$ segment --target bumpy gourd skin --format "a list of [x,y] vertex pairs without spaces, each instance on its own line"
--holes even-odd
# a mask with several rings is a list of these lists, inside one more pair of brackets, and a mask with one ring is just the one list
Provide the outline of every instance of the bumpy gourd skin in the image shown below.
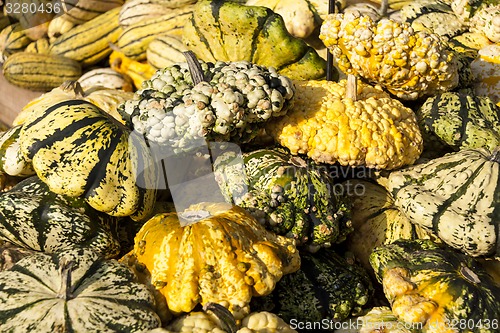
[[[300,265],[300,257],[292,239],[272,234],[266,230],[247,212],[241,208],[224,203],[200,203],[181,213],[160,214],[147,221],[136,236],[134,251],[138,262],[144,264],[151,274],[151,282],[165,297],[170,311],[175,314],[192,311],[197,304],[218,303],[226,307],[239,319],[249,313],[248,305],[252,296],[256,296],[269,294],[283,275],[296,271]],[[197,215],[204,218],[193,223],[189,216]],[[192,223],[183,227],[179,223]]]
[[480,32],[487,36],[492,42],[500,42],[500,4],[492,5],[485,5],[480,8],[473,16],[470,21],[470,30],[473,32]]
[[144,134],[148,140],[172,147],[174,151],[187,150],[199,140],[248,142],[255,136],[260,124],[274,117],[284,115],[291,104],[295,89],[290,79],[277,73],[273,68],[267,68],[243,61],[239,62],[223,62],[209,63],[201,62],[203,73],[206,80],[194,85],[187,63],[180,63],[159,71],[149,80],[143,83],[143,89],[137,92],[135,99],[127,102],[122,106],[123,112],[129,115],[135,131]]
[[314,81],[295,82],[296,94],[293,108],[284,116],[270,123],[266,127],[270,135],[280,144],[288,148],[292,154],[306,154],[317,162],[333,163],[338,162],[342,165],[361,166],[383,169],[393,169],[409,164],[413,164],[422,152],[422,139],[415,116],[411,109],[404,107],[402,103],[392,98],[381,90],[362,83],[358,83],[358,101],[345,97],[346,89],[346,79],[339,82]]
[[271,231],[295,239],[298,246],[303,246],[308,250],[314,252],[321,247],[327,247],[345,240],[346,235],[352,231],[349,218],[350,204],[344,195],[339,190],[335,191],[334,179],[326,172],[326,168],[291,154],[285,150],[277,149],[262,149],[243,154],[243,163],[234,163],[236,157],[234,152],[227,152],[217,157],[214,163],[214,170],[215,178],[227,202],[232,202],[247,210]]
[[413,100],[426,95],[431,95],[437,92],[450,90],[458,85],[458,66],[455,61],[452,53],[448,51],[438,35],[422,31],[415,32],[408,23],[401,23],[385,18],[375,23],[369,16],[354,13],[346,14],[330,14],[321,26],[320,38],[337,60],[339,68],[346,73],[359,75],[371,82],[378,83],[400,99]]

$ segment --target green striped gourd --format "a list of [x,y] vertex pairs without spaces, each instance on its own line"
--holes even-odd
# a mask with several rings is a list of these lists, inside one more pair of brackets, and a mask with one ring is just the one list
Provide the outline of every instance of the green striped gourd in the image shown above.
[[22,154],[31,161],[37,175],[56,193],[73,197],[84,197],[91,207],[99,211],[115,216],[130,216],[135,220],[146,218],[152,211],[155,199],[157,175],[152,155],[143,138],[123,125],[96,105],[84,100],[69,98],[52,104],[42,103],[41,107],[28,117],[23,124],[20,136],[20,145]]
[[133,83],[130,77],[124,75],[118,72],[111,68],[107,67],[105,68],[96,68],[88,71],[81,76],[78,80],[81,86],[84,90],[99,86],[104,88],[111,89],[133,92]]
[[77,80],[81,75],[82,71],[81,66],[77,61],[61,56],[49,54],[44,54],[24,52],[19,52],[10,56],[5,62],[3,66],[3,73],[5,78],[11,83],[19,87],[35,91],[48,91],[59,86],[64,82],[68,80]]
[[119,22],[122,28],[126,28],[132,25],[151,19],[156,18],[163,15],[169,14],[173,9],[168,5],[168,1],[162,0],[129,0],[124,3],[120,12],[119,17]]
[[444,243],[471,256],[485,256],[500,257],[499,235],[500,211],[499,199],[500,193],[499,183],[500,175],[500,148],[496,149],[492,152],[483,148],[467,149],[396,171],[389,173],[387,187],[395,199],[395,205],[402,210],[411,221],[433,231]]
[[392,311],[399,321],[406,323],[414,327],[418,325],[422,332],[431,332],[442,333],[446,332],[497,333],[500,314],[500,287],[480,264],[480,263],[469,256],[444,246],[440,246],[429,240],[399,240],[395,242],[379,247],[370,255],[370,262],[377,276],[377,280],[382,284],[384,293],[391,306]]
[[0,172],[10,176],[21,177],[27,177],[35,174],[31,164],[24,157],[20,151],[19,142],[19,134],[22,126],[15,126],[0,134]]
[[437,140],[455,150],[470,148],[487,148],[492,150],[500,145],[500,107],[496,105],[493,100],[486,96],[478,96],[466,91],[461,92],[449,92],[438,94],[427,99],[423,105],[418,109],[416,113],[423,135],[427,136],[428,140],[424,140],[424,142],[431,142]]
[[125,265],[113,260],[102,260],[94,252],[87,250],[77,250],[52,255],[40,253],[20,259],[10,270],[0,272],[0,332],[32,332],[35,327],[37,332],[52,332],[56,329],[61,332],[127,332],[132,333],[147,332],[162,325],[156,312],[153,295],[145,285],[136,281],[136,277]]
[[118,16],[121,8],[118,7],[111,10],[71,29],[57,38],[51,43],[50,50],[51,54],[63,56],[80,62],[82,66],[87,67],[95,64],[106,58],[112,51],[109,43],[115,43],[122,31],[118,21]]
[[199,59],[207,62],[226,61],[246,61],[267,67],[274,67],[280,74],[296,80],[319,79],[326,75],[326,61],[318,55],[316,51],[305,43],[302,39],[294,37],[288,32],[282,17],[268,8],[260,6],[249,6],[233,2],[214,0],[200,0],[196,4],[192,15],[184,27],[183,40],[189,50],[193,51]]
[[31,39],[27,37],[25,32],[19,23],[14,23],[4,28],[0,33],[0,63],[5,62],[9,56],[15,53],[23,51],[26,46],[31,43]]
[[416,31],[431,31],[438,35],[446,38],[450,38],[467,30],[467,26],[462,23],[460,19],[456,16],[451,7],[449,1],[438,0],[436,1],[413,1],[407,4],[400,9],[400,14],[403,21],[410,23],[412,28]]
[[369,303],[374,291],[371,281],[366,271],[349,258],[344,258],[331,249],[321,249],[316,254],[301,253],[301,268],[296,272],[283,276],[274,289],[269,295],[262,297],[253,297],[250,306],[253,311],[269,311],[276,314],[288,322],[294,319],[304,322],[320,322],[324,320],[340,321],[350,316],[355,316],[360,314],[364,306]]
[[116,220],[105,214],[99,213],[93,209],[81,198],[72,198],[54,193],[35,175],[18,183],[9,190],[0,193],[0,206],[2,210],[0,217],[0,239],[7,241],[18,246],[36,251],[50,253],[77,248],[87,247],[107,258],[115,257],[120,252],[120,245],[112,231],[116,224]]
[[160,69],[171,66],[176,63],[185,61],[185,57],[182,52],[184,52],[188,50],[182,41],[182,39],[177,36],[167,35],[159,35],[153,40],[151,42],[148,46],[146,53],[147,62],[156,69]]
[[120,8],[123,4],[125,0],[60,0],[63,8],[64,8],[64,13],[61,17],[78,25],[89,21],[99,16],[116,8]]
[[169,13],[161,16],[136,23],[124,29],[116,44],[119,50],[129,58],[133,60],[145,60],[148,46],[156,37],[162,34],[165,34],[181,36],[184,26],[193,13],[193,6],[185,6],[175,9],[171,9]]
[[356,258],[365,269],[372,272],[369,262],[369,257],[373,249],[383,244],[388,244],[400,239],[413,239],[430,238],[429,233],[420,226],[411,223],[411,221],[399,208],[394,205],[394,200],[391,195],[383,186],[361,179],[352,179],[344,182],[343,184],[352,203],[351,218],[353,230],[347,237],[345,244],[346,249],[354,254]]
[[268,229],[281,235],[296,239],[298,245],[304,246],[311,251],[317,251],[319,247],[327,247],[344,240],[346,235],[352,231],[349,219],[350,205],[344,195],[343,191],[339,191],[333,178],[327,173],[326,169],[309,160],[305,160],[298,156],[294,156],[283,149],[262,149],[242,154],[242,160],[236,157],[236,152],[226,152],[217,157],[214,163],[214,172],[216,180],[226,201],[232,202],[248,210],[265,225]]

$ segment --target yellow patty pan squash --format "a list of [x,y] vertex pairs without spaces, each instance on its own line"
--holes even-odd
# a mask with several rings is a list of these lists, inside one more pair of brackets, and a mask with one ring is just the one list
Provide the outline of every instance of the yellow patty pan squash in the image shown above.
[[250,312],[248,305],[252,296],[261,296],[269,294],[283,275],[297,271],[300,265],[300,257],[293,240],[269,232],[245,210],[227,203],[200,203],[191,206],[183,212],[158,214],[147,221],[136,235],[133,253],[137,259],[137,263],[144,265],[151,275],[151,282],[165,297],[169,309],[174,315],[192,311],[197,304],[217,303],[226,307],[239,319]]
[[305,154],[317,162],[355,166],[364,165],[371,168],[384,169],[395,169],[415,162],[422,152],[423,140],[417,124],[416,117],[412,110],[404,106],[400,101],[393,99],[379,88],[359,82],[352,91],[357,93],[347,98],[347,79],[337,82],[321,80],[310,81],[295,81],[296,92],[294,105],[286,115],[268,124],[266,130],[279,144],[288,148],[292,154]]

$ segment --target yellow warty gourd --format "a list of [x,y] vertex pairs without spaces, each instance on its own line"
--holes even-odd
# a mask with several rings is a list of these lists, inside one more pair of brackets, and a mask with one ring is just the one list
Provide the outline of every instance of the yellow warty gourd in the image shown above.
[[288,148],[294,154],[306,154],[316,162],[331,163],[338,162],[342,165],[359,166],[363,165],[379,169],[395,169],[415,162],[422,152],[422,139],[414,113],[399,101],[392,98],[380,89],[358,82],[356,101],[346,96],[347,79],[336,82],[330,81],[296,81],[295,103],[292,109],[283,117],[268,124],[267,131],[279,144]]
[[421,31],[415,32],[408,23],[400,23],[390,19],[382,19],[377,22],[373,21],[369,16],[353,12],[346,14],[330,14],[321,26],[320,38],[336,59],[339,67],[344,73],[358,75],[375,84],[379,84],[400,99],[411,100],[428,95],[432,95],[455,88],[459,83],[458,63],[451,52],[437,34]]

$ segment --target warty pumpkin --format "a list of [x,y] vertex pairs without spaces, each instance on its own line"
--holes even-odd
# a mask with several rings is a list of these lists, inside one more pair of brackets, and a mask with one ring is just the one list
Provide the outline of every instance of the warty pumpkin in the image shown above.
[[107,258],[117,256],[121,248],[115,233],[117,221],[109,216],[98,212],[93,209],[81,198],[71,198],[53,193],[38,177],[34,176],[21,181],[7,191],[0,193],[0,239],[7,241],[18,246],[36,251],[49,253],[81,247],[86,247]]
[[160,320],[154,309],[154,299],[146,286],[137,282],[134,274],[124,265],[114,260],[103,260],[91,250],[80,249],[51,255],[41,253],[32,255],[19,260],[10,270],[0,272],[0,331],[5,332],[33,332],[48,333],[56,331],[69,332],[143,332],[160,326]]
[[408,23],[401,23],[385,18],[375,23],[369,16],[355,13],[343,14],[330,14],[321,26],[320,38],[336,59],[339,69],[347,74],[356,74],[374,84],[379,84],[400,99],[407,100],[413,100],[439,92],[451,90],[457,86],[459,81],[458,66],[451,51],[447,50],[446,43],[436,34],[423,31],[416,32]]
[[176,152],[190,151],[207,141],[229,141],[239,143],[249,142],[256,136],[263,123],[287,113],[294,95],[294,86],[289,78],[278,73],[272,68],[256,65],[246,61],[225,62],[219,61],[215,63],[200,61],[192,57],[192,53],[187,52],[187,61],[170,66],[156,72],[150,80],[144,81],[140,90],[136,92],[135,98],[124,103],[120,108],[123,115],[130,119],[131,127],[150,141]]
[[484,148],[462,150],[413,166],[394,171],[389,174],[387,187],[395,199],[395,205],[414,223],[431,230],[446,244],[471,256],[485,256],[500,257],[498,186],[498,174],[500,170],[500,152],[497,148],[492,152]]
[[150,150],[142,138],[95,105],[85,100],[61,98],[53,103],[43,102],[23,124],[19,141],[23,156],[31,162],[38,177],[47,184],[51,191],[72,197],[83,197],[94,209],[115,216],[131,216],[135,221],[148,217],[153,208],[156,192],[157,170]]
[[394,169],[414,163],[421,154],[423,147],[422,139],[415,115],[412,110],[404,106],[400,101],[393,99],[379,88],[362,83],[350,85],[346,79],[338,82],[308,80],[310,81],[294,81],[295,89],[294,104],[287,114],[266,124],[266,131],[279,144],[289,149],[292,154],[304,154],[316,162],[356,166],[364,165],[370,168],[385,169]]
[[189,50],[193,51],[197,57],[204,61],[210,62],[225,61],[245,61],[267,67],[274,67],[279,74],[287,76],[292,79],[318,79],[326,76],[326,62],[313,48],[309,46],[301,39],[294,37],[288,32],[282,17],[266,7],[260,6],[249,6],[230,1],[214,0],[201,0],[194,5],[193,15],[184,26],[183,41]]
[[217,157],[213,164],[215,178],[226,201],[233,203],[247,210],[270,230],[278,234],[295,239],[298,245],[310,251],[315,251],[322,247],[327,247],[345,240],[345,236],[351,231],[349,216],[350,210],[350,204],[341,191],[335,191],[336,186],[335,181],[328,173],[326,168],[307,159],[292,155],[285,149],[276,148],[274,149],[260,149],[245,153],[239,159],[236,152],[225,152]]
[[151,275],[151,282],[165,297],[169,309],[174,315],[192,311],[197,304],[218,303],[228,308],[238,320],[249,313],[249,304],[252,297],[269,294],[283,275],[296,271],[300,265],[300,257],[293,240],[274,234],[268,231],[244,209],[225,203],[199,203],[191,206],[183,212],[159,214],[148,220],[136,235],[133,253],[137,258],[138,263],[144,265]]
[[498,332],[498,318],[500,318],[500,287],[496,284],[479,263],[469,256],[445,247],[441,247],[428,240],[400,240],[375,249],[370,258],[370,262],[376,272],[378,281],[382,283],[384,292],[391,305],[392,311],[398,319],[404,322],[421,325],[423,333],[456,333],[460,332],[487,333]]

